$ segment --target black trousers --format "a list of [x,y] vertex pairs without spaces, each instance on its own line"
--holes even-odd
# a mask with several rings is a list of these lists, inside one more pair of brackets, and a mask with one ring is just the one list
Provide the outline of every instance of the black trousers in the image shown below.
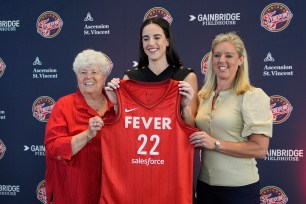
[[243,186],[236,187],[216,186],[211,186],[202,182],[198,180],[196,189],[197,193],[197,204],[259,204],[260,202],[260,183],[258,182],[251,184]]

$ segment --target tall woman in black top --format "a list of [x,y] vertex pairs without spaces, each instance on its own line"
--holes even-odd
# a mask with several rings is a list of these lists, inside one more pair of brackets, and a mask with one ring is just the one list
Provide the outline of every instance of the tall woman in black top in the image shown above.
[[[181,109],[182,117],[186,123],[194,126],[194,119],[197,107],[197,101],[196,94],[198,90],[197,82],[197,78],[192,69],[183,67],[178,54],[176,50],[172,33],[169,23],[164,18],[158,17],[154,17],[145,20],[140,29],[139,53],[138,68],[125,71],[124,79],[129,79],[146,82],[157,82],[169,79],[169,78],[180,81],[179,88],[181,96],[182,94]],[[113,90],[119,87],[119,78],[114,78],[107,85],[106,90],[112,102],[117,103],[117,99]]]

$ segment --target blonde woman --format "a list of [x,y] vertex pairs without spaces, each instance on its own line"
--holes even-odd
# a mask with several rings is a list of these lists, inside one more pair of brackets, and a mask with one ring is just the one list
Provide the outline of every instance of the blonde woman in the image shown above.
[[209,204],[258,204],[260,201],[260,191],[258,170],[256,166],[256,158],[264,158],[268,148],[269,140],[272,136],[272,114],[270,110],[270,99],[262,89],[253,87],[249,81],[247,55],[244,44],[239,35],[235,33],[231,32],[230,33],[220,34],[215,37],[212,43],[211,55],[209,61],[208,70],[204,85],[198,94],[200,101],[198,111],[196,117],[196,126],[202,131],[194,133],[190,137],[190,141],[195,147],[202,148],[202,163],[197,185],[197,195],[198,203]]

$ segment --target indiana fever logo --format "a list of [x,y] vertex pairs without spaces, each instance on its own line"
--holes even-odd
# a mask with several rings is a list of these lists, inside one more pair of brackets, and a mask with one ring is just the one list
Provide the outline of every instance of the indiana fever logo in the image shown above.
[[288,198],[284,192],[284,191],[279,188],[275,186],[267,186],[262,189],[261,188],[260,195],[260,204],[270,204],[274,203],[281,204],[285,204],[288,202]]
[[62,20],[58,14],[52,11],[47,11],[43,13],[42,13],[37,20],[37,25],[36,23],[37,28],[37,32],[42,36],[46,38],[52,38],[58,35],[63,25],[63,21]]
[[55,101],[51,98],[47,96],[42,96],[38,98],[37,98],[33,104],[32,108],[33,116],[38,120],[42,122],[47,122],[49,118],[51,112],[55,104]]
[[271,32],[278,32],[284,30],[289,24],[293,16],[293,15],[287,6],[283,4],[279,3],[272,3],[265,7],[261,14],[261,26],[265,28],[267,30]]
[[283,97],[278,95],[275,95],[270,97],[270,106],[273,116],[273,123],[275,124],[279,124],[287,120],[289,117],[293,109],[292,105],[291,105],[287,99]]
[[207,53],[202,59],[201,64],[201,73],[205,75],[207,74],[208,61],[210,53],[211,52]]
[[0,77],[3,75],[6,68],[6,66],[3,60],[0,58]]
[[46,191],[45,180],[44,180],[40,182],[37,187],[36,191],[37,195],[37,199],[42,202],[42,203],[47,204],[46,193]]
[[111,60],[106,54],[102,53],[107,59],[108,63],[108,65],[109,73],[108,74],[112,73],[111,72],[113,67],[113,62]]
[[2,140],[0,138],[0,159],[2,159],[5,153],[6,149],[6,147]]
[[157,16],[162,17],[166,20],[167,20],[170,25],[171,25],[171,24],[173,20],[173,19],[169,12],[165,9],[161,7],[155,7],[151,9],[145,14],[143,21],[144,20],[145,20],[149,18],[155,17]]

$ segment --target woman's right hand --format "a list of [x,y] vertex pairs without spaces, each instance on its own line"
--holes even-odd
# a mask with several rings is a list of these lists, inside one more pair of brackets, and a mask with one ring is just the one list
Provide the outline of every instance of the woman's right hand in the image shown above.
[[94,137],[96,136],[97,132],[98,131],[102,129],[100,128],[102,128],[104,124],[102,118],[98,116],[94,116],[96,117],[93,117],[89,119],[88,132],[87,139],[90,140]]
[[111,102],[115,105],[117,105],[118,102],[116,92],[115,94],[115,89],[119,88],[120,87],[119,82],[120,84],[120,79],[118,78],[114,78],[109,82],[108,81],[107,86],[105,86],[105,90],[107,95]]
[[72,155],[74,155],[78,153],[81,149],[95,137],[96,137],[98,131],[100,131],[104,124],[102,118],[98,116],[97,116],[90,118],[88,122],[88,129],[72,137],[71,144],[72,151]]

